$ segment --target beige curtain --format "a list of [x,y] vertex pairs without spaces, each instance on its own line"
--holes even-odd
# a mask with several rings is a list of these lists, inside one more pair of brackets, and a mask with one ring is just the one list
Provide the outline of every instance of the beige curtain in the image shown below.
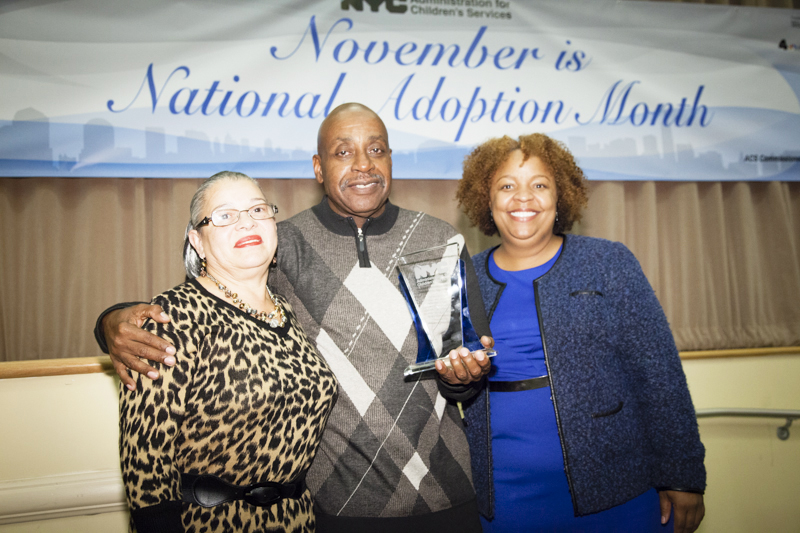
[[[0,361],[88,356],[100,353],[91,334],[96,316],[111,303],[146,299],[183,281],[184,273],[180,256],[190,199],[200,180],[188,179],[112,179],[0,178]],[[636,254],[663,305],[680,349],[700,349],[800,345],[800,183],[726,183],[592,182],[590,203],[583,222],[575,232],[622,241]],[[392,199],[400,206],[421,210],[450,222],[464,233],[473,254],[498,242],[477,233],[457,210],[454,198],[456,181],[394,181]],[[279,220],[318,203],[323,191],[314,180],[260,180],[264,191],[280,207]]]

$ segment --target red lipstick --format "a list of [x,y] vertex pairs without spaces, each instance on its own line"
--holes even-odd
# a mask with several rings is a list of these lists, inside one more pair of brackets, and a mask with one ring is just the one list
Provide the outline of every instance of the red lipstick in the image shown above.
[[238,241],[236,243],[234,247],[237,248],[241,248],[249,246],[258,245],[262,244],[262,240],[260,236],[256,235],[253,235],[244,237]]

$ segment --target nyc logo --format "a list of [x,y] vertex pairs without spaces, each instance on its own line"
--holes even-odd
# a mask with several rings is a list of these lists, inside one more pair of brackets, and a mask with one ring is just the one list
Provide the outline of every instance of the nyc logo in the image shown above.
[[368,4],[372,12],[378,12],[381,4],[385,3],[386,10],[391,13],[405,13],[408,8],[406,5],[397,5],[398,3],[405,4],[405,0],[341,0],[341,10],[349,10],[351,6],[355,11],[363,11],[364,7],[364,3]]

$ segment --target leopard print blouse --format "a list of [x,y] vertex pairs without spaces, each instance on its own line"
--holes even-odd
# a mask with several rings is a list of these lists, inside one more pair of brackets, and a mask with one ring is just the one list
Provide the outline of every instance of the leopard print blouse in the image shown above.
[[240,486],[262,481],[289,482],[310,466],[337,393],[337,382],[331,370],[307,338],[286,300],[278,296],[289,316],[285,327],[273,329],[211,294],[195,278],[152,299],[172,318],[166,325],[148,321],[144,329],[171,341],[177,349],[175,367],[155,364],[162,377],[155,381],[134,373],[138,389],[132,392],[120,386],[120,449],[122,473],[131,514],[130,530],[146,533],[144,524],[159,524],[154,530],[168,530],[167,523],[181,523],[185,532],[261,532],[266,531],[313,532],[315,525],[311,496],[307,489],[299,499],[285,499],[265,509],[238,500],[208,508],[181,502],[180,473],[215,475]]

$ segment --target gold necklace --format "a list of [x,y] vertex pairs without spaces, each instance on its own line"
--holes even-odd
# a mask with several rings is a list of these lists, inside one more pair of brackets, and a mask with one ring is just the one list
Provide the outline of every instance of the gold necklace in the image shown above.
[[200,275],[208,278],[213,282],[217,284],[218,289],[224,293],[226,297],[232,299],[233,303],[238,305],[238,309],[242,310],[255,318],[263,321],[273,328],[283,327],[286,322],[286,314],[277,298],[272,293],[267,285],[267,292],[275,307],[272,312],[259,311],[245,303],[238,295],[229,289],[206,271],[206,263],[203,259]]

